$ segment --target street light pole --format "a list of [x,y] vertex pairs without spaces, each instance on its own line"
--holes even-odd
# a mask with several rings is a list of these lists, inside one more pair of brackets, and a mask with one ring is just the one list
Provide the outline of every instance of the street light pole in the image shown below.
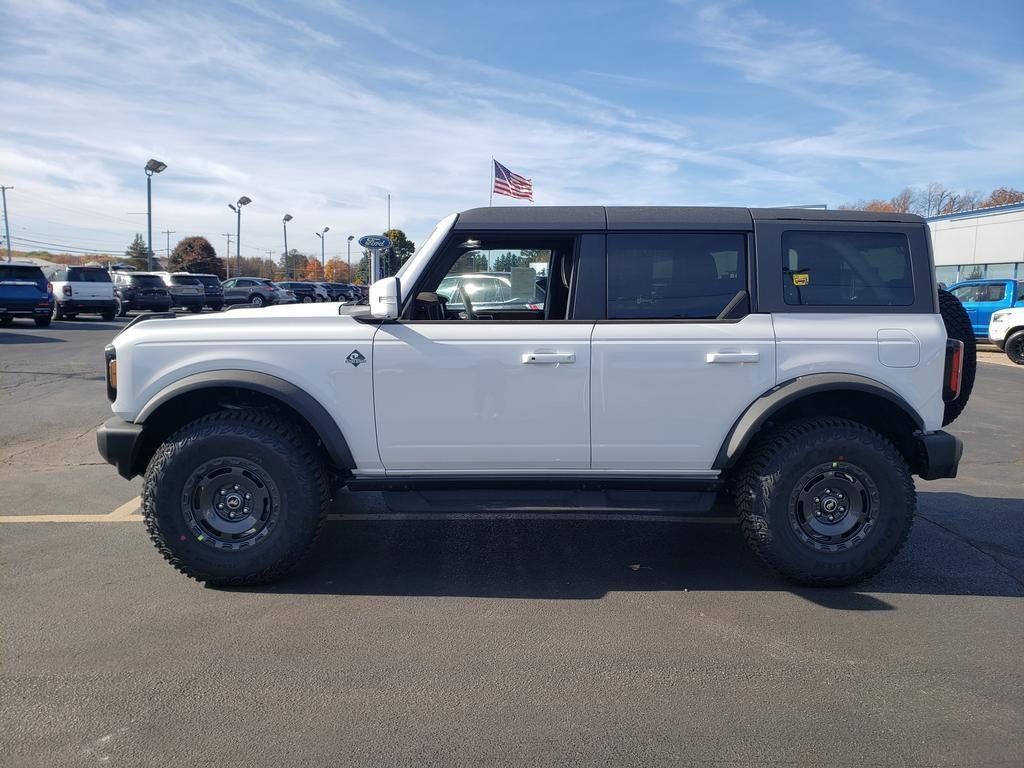
[[354,235],[350,235],[347,237],[348,259],[348,282],[352,283],[351,254],[351,243],[354,239]]
[[11,186],[0,186],[0,193],[2,193],[5,234],[7,257],[8,262],[12,261],[12,255],[8,217],[6,199],[6,191],[9,189],[15,189]]
[[153,258],[152,237],[152,217],[151,184],[152,176],[156,173],[160,173],[167,168],[166,164],[160,161],[151,158],[145,166],[145,170],[147,178],[147,217],[148,227],[147,250],[147,270],[152,271],[153,266],[152,262]]
[[284,258],[283,265],[286,270],[287,275],[290,271],[290,265],[287,238],[287,223],[293,218],[291,214],[286,213],[283,218],[284,244]]
[[253,201],[248,197],[243,195],[237,202],[237,204],[228,204],[228,207],[235,211],[237,215],[236,240],[236,274],[240,274],[240,227],[241,211],[242,207],[251,203]]
[[313,233],[321,240],[321,262],[322,270],[325,270],[325,239],[324,235],[329,231],[329,227],[325,227],[322,232]]

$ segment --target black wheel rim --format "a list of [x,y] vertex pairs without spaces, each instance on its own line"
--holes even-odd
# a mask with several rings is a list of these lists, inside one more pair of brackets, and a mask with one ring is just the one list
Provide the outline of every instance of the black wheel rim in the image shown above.
[[869,474],[855,465],[841,461],[833,461],[818,465],[804,474],[795,485],[790,502],[790,522],[798,538],[804,545],[819,551],[843,551],[855,546],[864,540],[875,525],[880,507],[878,487]]
[[181,505],[186,524],[198,541],[217,549],[238,550],[255,546],[267,537],[277,522],[280,512],[280,493],[272,478],[255,463],[237,457],[225,457],[200,465],[191,474],[183,489]]
[[1008,357],[1016,363],[1024,363],[1024,334],[1017,337],[1012,339],[1007,346]]

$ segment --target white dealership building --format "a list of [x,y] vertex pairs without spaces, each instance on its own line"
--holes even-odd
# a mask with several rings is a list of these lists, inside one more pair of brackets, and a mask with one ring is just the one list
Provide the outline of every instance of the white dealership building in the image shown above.
[[1024,281],[1024,203],[1013,204],[927,218],[927,222],[930,228],[938,281],[950,285],[961,280],[983,278],[1013,278]]

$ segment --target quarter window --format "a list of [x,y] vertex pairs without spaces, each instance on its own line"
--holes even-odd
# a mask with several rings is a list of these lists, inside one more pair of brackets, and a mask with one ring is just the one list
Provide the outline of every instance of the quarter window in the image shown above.
[[909,244],[905,234],[860,232],[790,231],[782,234],[782,244],[785,303],[791,305],[851,306],[908,306],[914,303],[914,288]]
[[746,286],[746,265],[745,236],[741,233],[686,233],[682,234],[610,234],[607,238],[608,278],[608,299],[607,314],[609,319],[715,319]]

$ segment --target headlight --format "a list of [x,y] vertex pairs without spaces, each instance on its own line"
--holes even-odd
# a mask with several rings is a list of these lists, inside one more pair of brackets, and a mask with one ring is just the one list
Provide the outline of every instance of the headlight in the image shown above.
[[1001,321],[1010,314],[1010,310],[1000,310],[992,314],[991,321],[994,322]]
[[116,398],[117,382],[117,370],[116,351],[112,344],[106,346],[104,352],[106,372],[106,388],[108,400],[113,403]]

